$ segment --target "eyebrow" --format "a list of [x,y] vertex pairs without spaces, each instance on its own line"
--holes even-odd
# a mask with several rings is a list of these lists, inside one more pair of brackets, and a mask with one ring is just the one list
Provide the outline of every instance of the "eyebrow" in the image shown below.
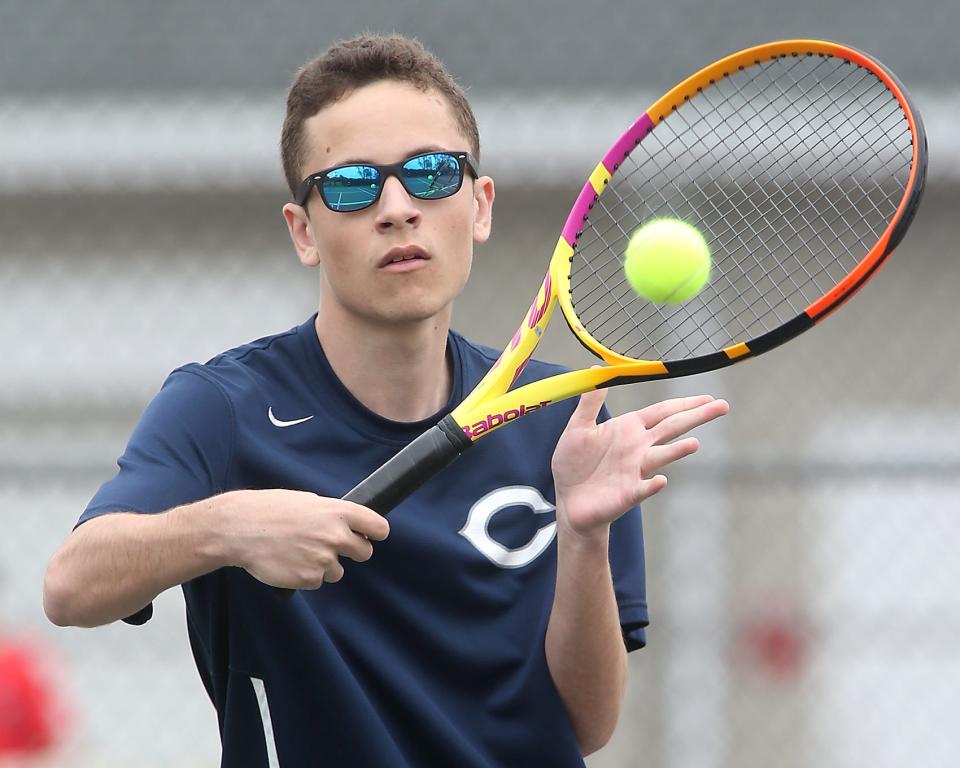
[[[419,147],[404,155],[400,160],[404,160],[422,154],[435,151],[450,151],[443,148],[438,145],[432,144]],[[367,158],[350,158],[337,163],[336,167],[353,164],[372,165],[378,165]]]

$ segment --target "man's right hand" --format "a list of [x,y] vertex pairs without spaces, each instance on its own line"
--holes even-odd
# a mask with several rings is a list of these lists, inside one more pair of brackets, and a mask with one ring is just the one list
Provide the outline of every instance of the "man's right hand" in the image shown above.
[[227,563],[242,567],[260,581],[271,586],[295,589],[317,589],[325,582],[338,582],[345,572],[339,560],[342,555],[360,563],[368,560],[373,554],[372,541],[383,541],[389,535],[389,524],[384,517],[368,508],[343,500],[323,497],[307,492],[287,490],[248,490],[231,492],[223,497],[223,533]]

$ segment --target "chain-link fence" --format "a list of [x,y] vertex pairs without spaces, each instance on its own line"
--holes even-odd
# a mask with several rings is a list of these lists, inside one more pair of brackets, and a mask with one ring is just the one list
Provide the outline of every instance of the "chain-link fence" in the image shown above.
[[[716,56],[779,36],[839,38],[878,55],[916,92],[931,135],[931,181],[924,204],[900,249],[861,295],[820,327],[768,355],[708,376],[611,392],[611,405],[619,412],[673,394],[707,391],[731,400],[731,416],[703,430],[701,453],[670,472],[671,488],[645,507],[650,613],[649,648],[631,655],[631,682],[621,724],[611,744],[588,762],[594,768],[643,765],[685,768],[948,766],[960,764],[960,737],[953,725],[960,707],[960,565],[951,545],[960,539],[960,373],[956,364],[960,157],[954,131],[960,100],[949,87],[960,63],[952,38],[960,13],[950,0],[931,1],[906,15],[891,3],[780,5],[680,2],[643,10],[615,1],[591,6],[454,2],[440,10],[425,2],[359,3],[352,11],[306,4],[172,4],[88,2],[85,14],[68,2],[0,3],[0,233],[0,332],[5,344],[0,369],[0,650],[19,641],[50,658],[52,685],[67,711],[57,716],[52,750],[15,758],[14,766],[207,766],[217,764],[216,720],[189,656],[181,599],[175,590],[158,600],[155,619],[145,626],[60,631],[45,623],[39,601],[44,567],[121,451],[135,419],[171,368],[301,322],[316,308],[316,275],[299,267],[279,213],[285,197],[276,151],[285,82],[301,62],[336,37],[372,27],[419,35],[473,91],[484,141],[483,163],[499,183],[493,239],[477,253],[472,280],[455,311],[456,327],[496,347],[515,330],[578,188],[600,152],[653,97]],[[559,328],[546,337],[538,356],[580,366],[589,362]],[[503,311],[489,312],[493,284]]]

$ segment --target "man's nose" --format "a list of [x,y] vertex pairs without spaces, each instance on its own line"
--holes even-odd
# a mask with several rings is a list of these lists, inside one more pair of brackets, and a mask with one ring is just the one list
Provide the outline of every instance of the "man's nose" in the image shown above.
[[411,196],[396,177],[391,176],[386,179],[377,206],[376,224],[378,229],[385,230],[394,227],[410,226],[414,227],[419,224],[421,217],[419,201]]

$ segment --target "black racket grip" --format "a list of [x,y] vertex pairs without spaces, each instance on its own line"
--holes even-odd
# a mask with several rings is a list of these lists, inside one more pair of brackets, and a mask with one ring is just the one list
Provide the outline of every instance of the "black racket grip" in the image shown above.
[[422,434],[341,498],[367,507],[381,514],[385,515],[454,460],[472,443],[452,418],[449,416]]
[[[436,425],[420,435],[341,498],[367,507],[381,514],[385,515],[459,456],[467,448],[473,444],[449,414]],[[293,595],[294,590],[274,587],[277,597],[286,599]]]

